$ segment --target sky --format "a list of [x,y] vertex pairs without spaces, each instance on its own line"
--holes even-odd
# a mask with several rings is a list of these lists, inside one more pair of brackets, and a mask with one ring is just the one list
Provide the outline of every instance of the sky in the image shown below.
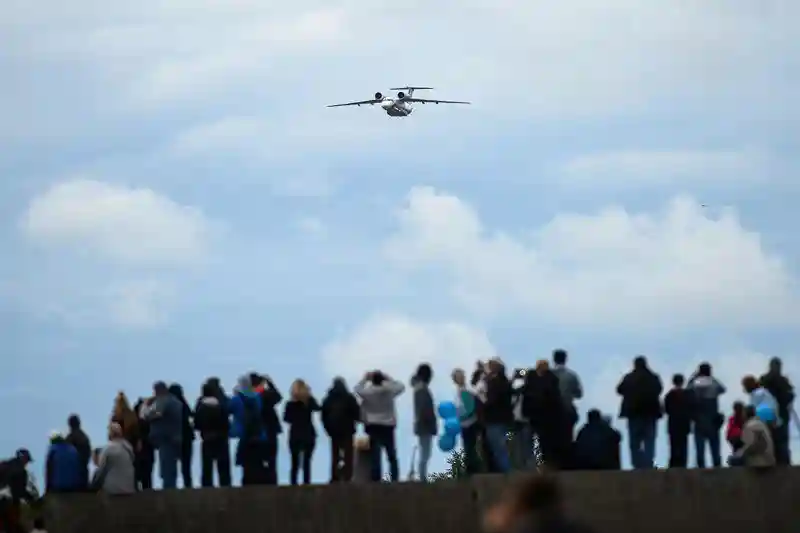
[[[800,116],[795,100],[800,79],[799,5],[789,0],[692,2],[476,0],[435,4],[304,0],[291,6],[263,0],[145,0],[134,2],[52,1],[0,4],[0,69],[5,72],[0,111],[0,325],[5,353],[0,360],[0,418],[14,430],[0,434],[0,451],[7,456],[24,444],[42,458],[50,430],[65,428],[67,415],[78,412],[95,443],[102,442],[115,394],[146,396],[154,380],[179,381],[193,402],[205,377],[220,376],[229,389],[245,371],[266,372],[286,391],[301,376],[320,398],[337,374],[354,384],[366,370],[378,368],[405,382],[421,360],[433,364],[436,399],[451,399],[450,370],[498,355],[511,367],[527,366],[563,347],[587,389],[579,410],[595,407],[616,416],[620,402],[613,389],[635,355],[644,354],[665,382],[707,360],[729,389],[724,406],[741,397],[740,376],[764,371],[769,357],[782,357],[789,376],[800,380],[800,238],[798,234]],[[392,118],[372,107],[325,109],[328,104],[365,99],[399,85],[435,86],[429,97],[473,101],[471,106],[423,106],[406,118]],[[399,402],[400,463],[406,474],[413,445],[409,394]],[[322,439],[314,460],[314,480],[327,480],[330,456]],[[284,444],[279,470],[286,481],[289,461]],[[666,463],[666,439],[658,443],[658,463]],[[436,451],[431,468],[442,469],[445,455]]]

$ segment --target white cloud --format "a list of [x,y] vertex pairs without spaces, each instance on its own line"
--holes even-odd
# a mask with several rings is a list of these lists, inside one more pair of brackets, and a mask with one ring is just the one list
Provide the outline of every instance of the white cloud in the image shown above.
[[181,205],[147,188],[132,188],[85,179],[76,179],[56,184],[31,201],[22,220],[22,228],[28,236],[39,242],[70,246],[80,250],[89,250],[125,265],[138,266],[162,266],[194,264],[205,257],[211,225],[198,209]]
[[[669,8],[630,0],[552,2],[508,0],[499,4],[478,0],[462,3],[445,1],[434,6],[411,2],[398,9],[395,2],[366,3],[352,0],[333,8],[321,2],[279,5],[246,1],[224,6],[216,2],[150,2],[132,7],[86,0],[76,0],[69,11],[22,10],[9,2],[0,7],[0,19],[24,31],[13,34],[12,51],[27,56],[89,61],[99,74],[117,73],[123,89],[116,94],[203,106],[212,89],[225,90],[267,88],[268,77],[296,81],[297,70],[315,73],[315,94],[328,93],[331,81],[338,80],[336,92],[373,91],[382,83],[430,83],[441,87],[464,88],[483,108],[554,117],[587,113],[628,112],[644,109],[655,101],[696,102],[707,104],[739,105],[749,97],[761,97],[760,104],[773,105],[786,99],[791,83],[777,92],[764,90],[791,68],[794,27],[799,8],[786,3],[781,10],[762,10],[743,2],[680,3]],[[289,58],[298,59],[294,68],[276,68],[276,62]],[[132,61],[136,68],[120,68],[121,61]],[[308,97],[306,87],[297,92]],[[310,49],[319,57],[308,58]]]
[[300,231],[308,235],[315,237],[323,237],[327,232],[327,228],[324,222],[322,222],[319,218],[306,216],[301,218],[297,221],[297,226]]
[[627,187],[636,187],[644,185],[661,185],[679,181],[695,183],[703,183],[714,182],[729,185],[733,182],[744,180],[757,180],[764,177],[767,170],[768,161],[764,154],[753,150],[729,151],[704,151],[681,150],[677,151],[629,151],[603,152],[577,156],[566,162],[561,169],[567,185],[593,185],[605,187],[609,185],[623,185]]
[[449,383],[449,373],[456,367],[471,369],[476,360],[487,360],[495,355],[495,351],[485,332],[464,323],[451,321],[435,322],[423,322],[398,314],[379,314],[370,318],[326,345],[322,350],[321,361],[324,369],[330,376],[341,375],[350,380],[359,380],[367,370],[381,369],[396,379],[406,382],[419,363],[427,361],[438,375],[437,383],[440,387]]
[[174,292],[171,287],[156,280],[143,280],[133,281],[129,280],[109,286],[104,295],[111,320],[117,325],[133,329],[156,327],[164,323],[168,316],[167,310]]
[[414,270],[429,266],[439,267],[461,301],[480,314],[519,314],[546,323],[613,329],[663,329],[714,325],[741,326],[796,323],[798,307],[796,285],[779,256],[764,250],[758,234],[744,229],[731,209],[714,219],[691,198],[676,197],[658,213],[630,213],[620,207],[609,207],[591,215],[561,214],[523,238],[486,229],[478,214],[459,198],[425,187],[413,188],[398,215],[398,229],[386,245],[387,257],[396,264]]

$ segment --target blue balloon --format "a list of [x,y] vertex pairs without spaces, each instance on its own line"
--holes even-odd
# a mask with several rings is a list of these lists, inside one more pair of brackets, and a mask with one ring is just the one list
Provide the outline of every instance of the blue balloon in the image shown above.
[[777,418],[775,410],[768,404],[762,404],[756,407],[756,414],[758,418],[767,423],[775,422]]
[[451,401],[444,401],[439,403],[438,409],[438,413],[441,418],[445,420],[452,418],[457,418],[457,409],[455,404]]
[[460,421],[456,418],[447,418],[444,422],[444,429],[445,435],[453,436],[454,437],[460,434],[461,430]]
[[439,449],[443,452],[449,452],[454,449],[456,444],[456,437],[446,434],[444,434],[439,437],[438,442]]

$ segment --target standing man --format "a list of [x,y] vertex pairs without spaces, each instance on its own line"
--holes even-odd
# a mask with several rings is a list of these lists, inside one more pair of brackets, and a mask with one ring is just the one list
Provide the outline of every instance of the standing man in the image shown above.
[[694,422],[694,436],[696,452],[696,462],[698,468],[705,468],[705,445],[708,444],[710,450],[713,467],[721,467],[720,434],[725,417],[719,410],[719,397],[726,392],[726,388],[712,376],[712,369],[710,363],[703,363],[698,366],[697,372],[690,378],[687,389],[691,391],[694,404],[693,416]]
[[69,432],[66,438],[68,443],[75,447],[79,456],[79,480],[80,490],[84,490],[88,489],[89,481],[89,463],[91,460],[92,450],[90,441],[86,433],[82,430],[80,418],[76,413],[69,417],[68,422]]
[[666,394],[664,401],[665,412],[668,418],[667,424],[669,439],[669,447],[670,451],[669,468],[686,468],[688,463],[688,437],[691,431],[691,427],[694,410],[692,399],[692,393],[684,388],[684,376],[680,374],[675,374],[672,379],[673,388]]
[[640,355],[633,360],[633,370],[624,376],[617,388],[617,392],[622,398],[620,413],[620,418],[628,419],[628,439],[630,448],[631,462],[634,469],[652,469],[654,465],[655,447],[657,423],[662,414],[660,399],[663,387],[660,377],[648,367],[646,358]]
[[760,384],[772,394],[778,405],[778,415],[783,423],[774,429],[774,441],[776,461],[778,465],[791,465],[791,457],[789,439],[789,429],[795,394],[793,386],[787,377],[782,374],[782,363],[780,358],[775,357],[770,360],[769,371],[760,378]]
[[372,474],[371,478],[373,482],[380,482],[382,469],[382,450],[385,450],[390,468],[390,477],[393,482],[399,481],[399,469],[397,456],[395,432],[397,423],[395,399],[405,391],[405,386],[400,382],[391,378],[382,372],[377,370],[367,373],[363,378],[354,388],[355,394],[360,397],[366,433],[369,437]]
[[233,420],[231,436],[238,439],[236,454],[236,464],[242,467],[242,485],[266,484],[267,480],[265,445],[268,437],[264,426],[261,395],[252,388],[250,375],[246,375],[239,378],[236,390],[230,401],[230,410]]
[[142,418],[149,422],[149,432],[150,440],[157,453],[163,489],[173,489],[177,487],[178,464],[181,455],[183,440],[183,404],[169,392],[167,385],[162,380],[153,385],[154,396],[146,401],[143,407]]
[[566,350],[556,349],[553,353],[553,359],[554,367],[552,371],[559,380],[559,388],[565,411],[565,420],[563,440],[561,444],[563,448],[562,459],[566,468],[571,467],[571,454],[574,437],[574,428],[580,418],[574,402],[583,398],[583,390],[579,375],[566,366],[568,355]]

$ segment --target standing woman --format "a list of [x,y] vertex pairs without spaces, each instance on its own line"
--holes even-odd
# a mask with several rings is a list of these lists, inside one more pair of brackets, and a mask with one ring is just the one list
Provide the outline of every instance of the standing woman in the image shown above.
[[180,457],[182,479],[184,488],[193,488],[192,471],[191,466],[193,454],[193,442],[195,439],[195,433],[193,423],[194,413],[186,399],[181,385],[174,383],[168,387],[169,392],[181,403],[182,409],[182,435]]
[[130,444],[134,451],[141,449],[141,435],[138,416],[131,407],[129,402],[124,392],[120,391],[115,400],[114,407],[111,418],[111,422],[118,424],[121,428],[124,439]]
[[316,439],[316,432],[313,421],[313,412],[321,410],[318,402],[311,394],[310,387],[302,380],[298,379],[291,386],[291,400],[285,404],[283,419],[290,426],[289,433],[289,444],[291,456],[291,468],[290,479],[292,485],[296,485],[298,474],[302,460],[303,480],[304,484],[311,484],[311,461],[315,447]]

